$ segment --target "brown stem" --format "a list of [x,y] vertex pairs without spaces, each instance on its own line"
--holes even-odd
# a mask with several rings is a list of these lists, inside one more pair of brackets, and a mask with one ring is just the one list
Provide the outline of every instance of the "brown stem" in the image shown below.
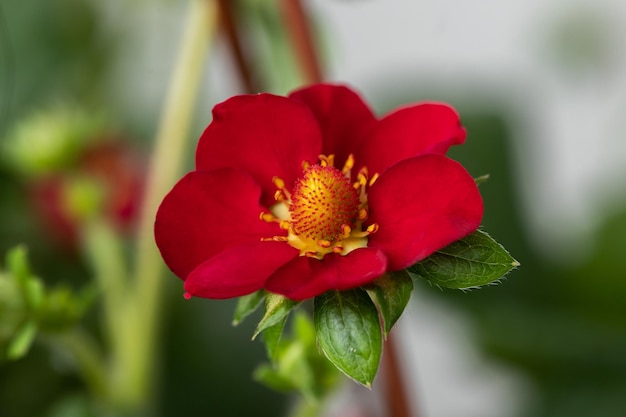
[[283,16],[286,24],[286,28],[291,40],[302,72],[307,83],[319,83],[323,80],[321,67],[313,39],[310,25],[303,7],[300,0],[281,0]]
[[220,11],[220,21],[221,27],[227,39],[236,64],[241,82],[246,93],[250,94],[258,92],[259,90],[251,71],[249,63],[250,59],[245,53],[243,49],[238,29],[236,24],[235,13],[233,9],[235,0],[218,0],[218,4]]
[[411,413],[402,374],[400,368],[400,363],[396,344],[396,340],[393,333],[390,333],[386,343],[385,350],[383,356],[383,361],[385,381],[388,416],[395,417],[418,417],[417,412]]

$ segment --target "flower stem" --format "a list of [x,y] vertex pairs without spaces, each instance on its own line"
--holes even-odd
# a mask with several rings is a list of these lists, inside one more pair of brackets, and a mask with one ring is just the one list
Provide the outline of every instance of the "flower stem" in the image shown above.
[[313,38],[311,29],[304,8],[299,0],[282,0],[281,4],[287,30],[293,43],[296,56],[300,65],[300,69],[304,77],[306,83],[319,83],[323,81],[322,71],[318,54]]
[[138,231],[134,275],[136,280],[128,293],[122,309],[118,313],[123,320],[117,321],[120,326],[115,334],[119,341],[114,355],[116,368],[112,379],[115,401],[132,409],[147,406],[154,379],[156,349],[160,314],[158,308],[164,281],[162,276],[163,264],[153,239],[153,227],[155,215],[160,201],[175,182],[183,166],[185,146],[197,91],[208,50],[217,25],[217,8],[214,0],[191,0],[188,8],[181,45],[165,100],[152,154]]
[[383,357],[385,377],[386,399],[388,415],[396,417],[417,417],[416,413],[411,413],[402,374],[399,366],[400,362],[396,344],[397,340],[393,333],[389,333]]
[[321,402],[312,402],[306,398],[300,396],[297,402],[288,417],[317,417],[321,411]]
[[69,331],[49,335],[44,339],[53,346],[59,348],[64,352],[70,352],[76,363],[85,382],[93,396],[99,399],[106,399],[108,395],[107,377],[106,370],[104,366],[104,359],[95,342],[83,329],[77,327]]
[[251,94],[259,92],[257,81],[251,70],[250,59],[250,55],[249,51],[245,51],[240,40],[239,27],[236,21],[236,9],[235,11],[236,2],[232,0],[218,0],[220,12],[220,19],[221,27],[225,34],[238,70],[240,79],[246,93]]

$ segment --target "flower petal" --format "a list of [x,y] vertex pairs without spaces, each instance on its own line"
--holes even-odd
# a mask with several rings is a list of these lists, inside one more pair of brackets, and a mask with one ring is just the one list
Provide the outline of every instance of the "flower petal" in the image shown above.
[[354,153],[361,143],[365,130],[376,120],[374,115],[368,106],[357,93],[345,86],[325,84],[319,84],[297,90],[291,93],[288,97],[306,104],[312,110],[321,128],[324,143],[322,152],[326,154],[335,154],[339,169],[350,153]]
[[302,300],[319,295],[329,290],[344,290],[361,286],[378,278],[386,272],[387,260],[385,256],[380,250],[373,248],[363,248],[354,250],[345,256],[334,254],[327,255],[321,260],[305,257],[299,257],[293,260],[278,270],[270,277],[265,285],[266,289],[272,292],[278,293],[295,300]]
[[367,166],[370,173],[381,173],[387,168],[402,160],[424,154],[433,153],[445,154],[451,145],[461,144],[465,141],[466,133],[460,122],[458,115],[454,109],[444,104],[424,103],[396,110],[380,120],[369,133],[363,145],[356,153],[356,160],[357,168],[363,165]]
[[317,121],[307,106],[288,98],[267,94],[235,96],[216,106],[213,110],[213,120],[205,130],[199,141],[196,153],[196,170],[212,170],[225,167],[239,168],[248,171],[262,187],[264,204],[268,205],[272,203],[276,188],[272,182],[274,176],[281,177],[290,188],[302,171],[301,165],[304,160],[315,164],[321,151],[322,143],[321,135]]
[[295,257],[299,256],[298,251],[283,242],[263,242],[259,241],[229,248],[218,254],[201,264],[190,273],[184,285],[185,290],[191,295],[206,298],[218,299],[231,298],[249,294],[262,288],[266,280],[279,268]]
[[379,227],[377,232],[369,236],[368,246],[380,248],[389,259],[389,270],[399,270],[412,265],[436,251],[476,230],[480,224],[483,212],[483,202],[474,180],[460,164],[442,155],[432,154],[417,157],[400,162],[389,169],[379,178],[369,190],[368,199],[370,214],[369,222],[376,222]]
[[252,241],[258,242],[263,237],[270,237],[282,233],[276,224],[263,222],[259,218],[260,211],[267,211],[258,203],[261,191],[259,186],[246,172],[230,169],[222,169],[210,172],[191,172],[181,179],[166,196],[158,210],[155,223],[155,239],[163,258],[170,269],[180,278],[184,280],[193,269],[222,250],[226,247]]

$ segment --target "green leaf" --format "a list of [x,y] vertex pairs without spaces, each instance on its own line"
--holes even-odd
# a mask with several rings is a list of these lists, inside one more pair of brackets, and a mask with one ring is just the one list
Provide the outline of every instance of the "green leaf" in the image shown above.
[[239,297],[235,310],[234,316],[232,324],[236,326],[243,321],[246,317],[254,312],[260,305],[266,294],[265,290],[260,290],[245,296]]
[[519,265],[501,245],[484,232],[476,231],[468,236],[455,242],[436,252],[422,261],[408,268],[408,271],[428,281],[437,286],[456,289],[465,289],[480,286],[494,282]]
[[382,351],[382,334],[377,309],[365,291],[360,289],[354,289],[346,291],[330,291],[315,298],[314,303],[314,322],[319,346],[326,357],[341,371],[349,377],[368,388],[370,388],[377,371]]
[[409,301],[413,288],[413,283],[407,271],[403,270],[394,272],[389,272],[365,287],[369,295],[377,306],[383,321],[383,326],[384,336],[386,339],[389,332],[401,315]]
[[268,293],[266,297],[265,309],[265,313],[258,325],[252,337],[253,340],[262,332],[266,329],[279,323],[286,318],[290,311],[299,304],[299,303],[281,295],[270,293]]
[[37,326],[35,322],[31,320],[22,325],[13,337],[7,349],[7,358],[10,360],[16,360],[26,355],[37,334]]
[[19,245],[7,251],[6,255],[6,267],[7,271],[13,275],[18,282],[25,282],[29,278],[31,274],[27,259],[27,250],[25,246]]

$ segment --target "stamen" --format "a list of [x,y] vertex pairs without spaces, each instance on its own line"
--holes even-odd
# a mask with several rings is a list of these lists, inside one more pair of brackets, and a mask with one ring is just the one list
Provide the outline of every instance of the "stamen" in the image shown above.
[[288,242],[288,238],[285,236],[272,236],[274,237],[266,238],[262,238],[259,240],[264,241],[269,241],[284,242]]
[[351,171],[354,166],[355,160],[355,159],[353,154],[349,154],[348,158],[346,160],[342,169],[342,173],[348,178],[350,178]]
[[324,167],[328,166],[330,167],[334,167],[334,160],[335,156],[334,154],[326,155],[321,154],[317,157],[320,159],[320,165]]
[[290,200],[291,198],[291,194],[286,188],[284,180],[279,177],[276,176],[271,179],[274,184],[278,189],[274,195],[274,198],[278,201]]
[[327,240],[318,240],[317,244],[321,247],[324,248],[329,248],[331,246],[331,242]]
[[265,212],[261,212],[259,217],[260,217],[261,220],[268,223],[275,222],[278,220],[270,213]]
[[261,239],[261,241],[285,242],[298,250],[301,256],[322,260],[325,255],[332,253],[346,255],[356,249],[367,247],[367,236],[378,231],[379,225],[375,222],[364,229],[363,222],[369,218],[368,207],[367,190],[380,176],[376,173],[370,179],[367,167],[361,167],[355,177],[351,175],[355,165],[355,158],[353,154],[349,154],[341,170],[334,168],[335,154],[323,155],[319,156],[319,164],[312,164],[307,161],[302,162],[303,173],[292,188],[293,194],[287,189],[284,179],[275,176],[272,180],[277,189],[273,197],[278,203],[269,208],[270,212],[262,212],[258,215],[262,221],[269,223],[277,223],[280,228],[287,233],[283,236],[275,236]]

